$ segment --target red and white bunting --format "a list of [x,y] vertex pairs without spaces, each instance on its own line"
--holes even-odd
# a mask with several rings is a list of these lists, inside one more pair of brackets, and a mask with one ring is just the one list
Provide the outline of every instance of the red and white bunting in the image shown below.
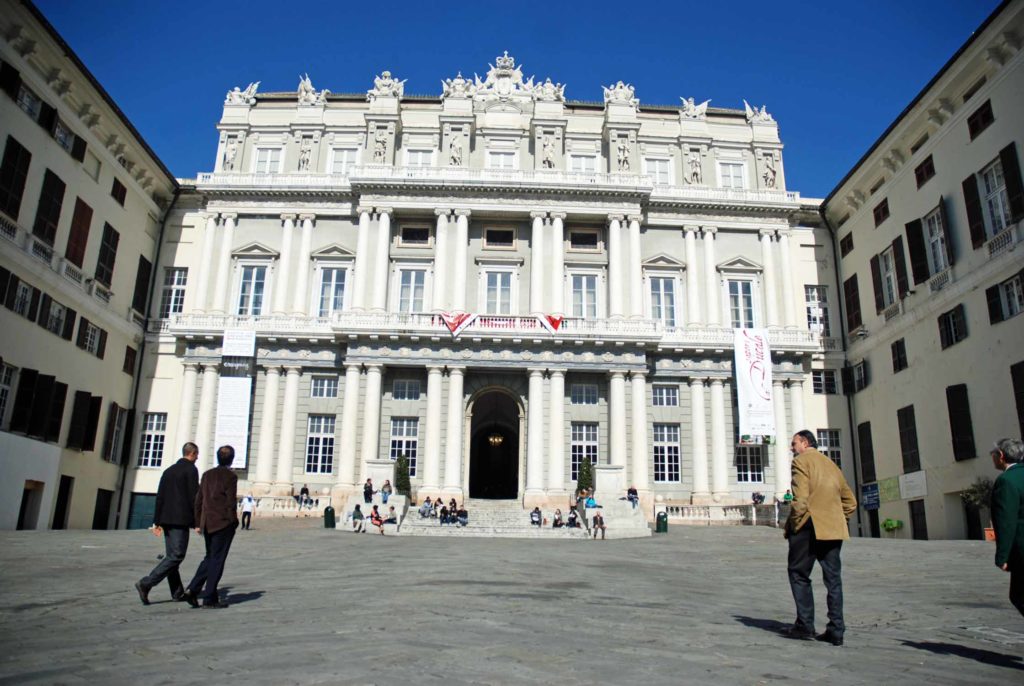
[[552,334],[556,334],[564,318],[561,316],[540,314],[542,315],[537,315],[538,321]]
[[471,324],[477,318],[478,314],[464,313],[457,313],[441,312],[440,316],[446,326],[449,330],[453,338],[457,338],[461,332]]

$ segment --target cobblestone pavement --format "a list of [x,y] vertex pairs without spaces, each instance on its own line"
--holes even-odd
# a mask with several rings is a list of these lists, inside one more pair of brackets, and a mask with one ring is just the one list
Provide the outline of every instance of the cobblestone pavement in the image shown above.
[[[0,542],[0,683],[46,684],[292,684],[496,683],[595,684],[1023,684],[1024,621],[1007,602],[1008,576],[993,566],[991,542],[855,540],[844,546],[847,634],[845,647],[782,639],[775,631],[794,618],[785,571],[785,543],[776,529],[673,527],[668,534],[640,540],[582,541],[383,537],[323,530],[316,519],[283,521],[257,520],[255,530],[238,532],[222,583],[231,607],[220,611],[195,610],[169,600],[166,585],[151,592],[152,605],[143,607],[131,585],[154,565],[163,543],[146,532],[1,532]],[[194,537],[183,571],[190,575],[201,558],[202,543]],[[825,626],[824,591],[815,572],[820,631]]]

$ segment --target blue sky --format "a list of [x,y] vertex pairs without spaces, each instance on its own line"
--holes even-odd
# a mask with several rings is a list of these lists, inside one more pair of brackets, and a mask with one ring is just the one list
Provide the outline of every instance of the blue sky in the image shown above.
[[620,79],[633,84],[641,103],[678,105],[680,96],[712,100],[712,106],[742,108],[742,99],[767,107],[779,123],[789,188],[810,197],[824,197],[999,2],[995,0],[879,0],[799,2],[559,2],[443,3],[277,2],[173,2],[38,0],[38,5],[176,176],[187,177],[212,169],[216,147],[216,126],[226,90],[259,79],[262,91],[295,91],[300,73],[308,72],[316,89],[364,93],[378,72],[389,68],[396,78],[407,79],[406,93],[439,95],[441,78],[485,72],[495,56],[506,50],[524,65],[524,74],[566,83],[568,99],[602,100],[602,87]]

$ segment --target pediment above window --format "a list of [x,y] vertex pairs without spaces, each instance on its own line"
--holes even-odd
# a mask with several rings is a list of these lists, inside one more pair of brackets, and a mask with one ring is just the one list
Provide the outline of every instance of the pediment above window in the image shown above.
[[237,258],[255,258],[276,259],[280,256],[277,251],[259,242],[253,242],[235,249],[232,253],[232,257]]
[[311,259],[354,259],[355,253],[337,244],[331,244],[311,253]]
[[686,268],[686,264],[674,257],[665,253],[659,253],[649,258],[642,263],[643,268],[666,269],[673,269],[682,270]]
[[759,264],[742,257],[737,257],[718,264],[716,268],[721,272],[759,273],[763,271],[763,267]]

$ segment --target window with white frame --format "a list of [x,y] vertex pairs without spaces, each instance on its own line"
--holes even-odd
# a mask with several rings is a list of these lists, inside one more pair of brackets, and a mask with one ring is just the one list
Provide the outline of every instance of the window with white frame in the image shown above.
[[882,283],[882,291],[885,308],[898,301],[898,284],[896,270],[896,266],[893,248],[890,246],[881,253],[879,261]]
[[32,296],[32,287],[23,281],[19,280],[15,294],[13,310],[16,314],[23,316],[27,315],[30,307]]
[[679,406],[679,387],[675,384],[654,384],[652,387],[652,402],[653,406]]
[[677,280],[675,276],[650,276],[649,281],[651,296],[651,317],[662,322],[666,327],[675,327],[677,320]]
[[735,449],[735,457],[737,472],[737,483],[759,483],[764,481],[763,447],[751,445],[737,445]]
[[838,392],[836,370],[812,370],[812,386],[814,394],[835,394]]
[[945,270],[948,266],[947,248],[945,242],[945,232],[942,223],[942,213],[939,208],[924,217],[925,236],[927,243],[927,252],[930,274],[937,274]]
[[487,162],[487,167],[491,169],[497,169],[510,170],[515,169],[515,152],[510,150],[492,150],[488,151]]
[[1000,234],[1011,222],[1012,216],[1001,161],[997,160],[980,172],[982,188],[986,210],[986,220],[991,235]]
[[241,265],[238,304],[236,314],[240,316],[257,316],[262,315],[268,270],[266,266],[258,265]]
[[392,395],[393,400],[419,400],[421,393],[421,385],[419,380],[411,379],[397,379],[393,380]]
[[14,381],[16,368],[10,365],[4,363],[0,363],[0,429],[5,429],[7,426],[6,418],[7,414],[7,408],[11,405],[10,400],[13,394]]
[[423,311],[425,289],[426,269],[399,269],[398,313],[417,313]]
[[342,148],[335,148],[332,150],[331,167],[331,173],[336,174],[347,174],[350,168],[358,164],[358,150],[355,148],[344,147]]
[[409,476],[415,478],[417,470],[418,440],[418,418],[400,417],[392,417],[391,422],[390,445],[389,455],[391,460],[395,461],[404,454],[408,462]]
[[570,385],[570,403],[573,405],[598,405],[598,386],[595,384],[589,384],[575,383]]
[[841,467],[841,455],[840,430],[836,429],[818,429],[817,433],[818,451],[830,458],[837,466]]
[[111,405],[110,412],[114,414],[108,425],[112,435],[105,441],[103,459],[113,464],[121,464],[122,448],[129,411],[114,404]]
[[597,172],[597,156],[593,154],[569,154],[569,169],[571,172],[593,174]]
[[753,291],[753,281],[749,279],[728,279],[727,284],[730,316],[732,328],[755,328],[754,296]]
[[680,428],[678,424],[654,423],[653,428],[653,436],[652,453],[654,469],[654,482],[680,482]]
[[316,375],[311,379],[311,398],[335,398],[338,394],[338,376]]
[[422,149],[412,148],[406,150],[406,166],[411,167],[429,167],[433,166],[433,159],[434,151],[430,149]]
[[831,332],[827,289],[826,285],[804,285],[807,324],[810,331],[817,332],[823,337],[831,337]]
[[1024,309],[1024,277],[1019,273],[1012,278],[1002,283],[999,287],[1002,304],[1003,320],[1007,319],[1021,313]]
[[320,268],[320,279],[317,312],[319,317],[328,317],[337,312],[341,312],[344,308],[348,269],[344,267],[325,267]]
[[720,181],[720,186],[723,188],[742,189],[746,187],[745,178],[745,166],[743,162],[719,162],[718,166]]
[[76,136],[71,129],[64,124],[60,119],[57,119],[54,126],[53,136],[59,145],[69,153],[71,153],[74,146]]
[[22,83],[19,89],[17,97],[17,105],[30,116],[33,120],[37,120],[40,114],[42,106],[42,100],[30,89]]
[[506,270],[499,271],[484,271],[485,291],[485,313],[493,315],[505,315],[512,314],[513,272]]
[[140,440],[138,458],[138,467],[161,467],[166,437],[166,429],[167,413],[145,413]]
[[335,415],[308,415],[308,426],[306,452],[305,473],[310,474],[332,474],[335,439]]
[[646,174],[651,177],[655,185],[672,185],[671,160],[668,158],[646,158],[644,162]]
[[572,317],[595,320],[598,316],[598,278],[596,274],[577,273],[571,275],[571,287]]
[[571,480],[577,480],[579,476],[579,468],[584,460],[589,460],[592,465],[596,465],[598,458],[598,422],[571,422],[571,441],[570,446],[571,468]]
[[45,313],[46,319],[46,329],[52,333],[58,335],[62,335],[65,323],[67,312],[67,308],[63,305],[51,299],[49,302],[49,312]]
[[188,270],[187,268],[174,267],[165,269],[165,276],[161,298],[160,317],[165,319],[183,312]]
[[256,149],[253,172],[259,174],[271,174],[280,173],[282,161],[283,149],[280,147],[261,147]]
[[100,346],[103,339],[103,331],[96,325],[88,321],[83,318],[79,326],[85,326],[85,332],[82,339],[82,348],[91,354],[99,356]]

